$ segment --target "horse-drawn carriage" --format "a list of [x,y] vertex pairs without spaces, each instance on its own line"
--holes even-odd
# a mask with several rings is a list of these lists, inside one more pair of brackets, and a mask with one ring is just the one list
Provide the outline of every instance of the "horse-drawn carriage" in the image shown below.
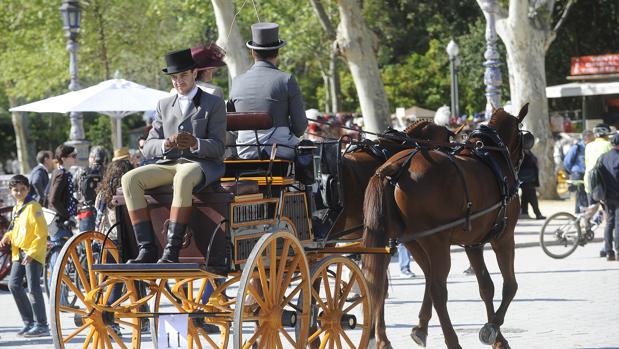
[[[115,242],[102,232],[91,231],[76,235],[67,242],[60,255],[53,271],[50,321],[55,348],[140,348],[145,319],[149,319],[153,342],[162,341],[156,338],[164,321],[181,316],[185,330],[171,338],[167,332],[165,342],[176,348],[186,331],[187,348],[227,348],[232,335],[234,348],[303,348],[327,343],[333,347],[366,348],[370,331],[370,300],[366,282],[359,267],[345,255],[353,253],[390,253],[388,248],[367,249],[342,237],[334,228],[342,212],[341,163],[341,140],[298,148],[305,154],[295,161],[274,159],[226,161],[226,174],[221,180],[193,196],[193,213],[184,240],[179,264],[125,264],[138,250],[121,192],[115,197],[117,221]],[[145,193],[160,248],[166,241],[165,231],[172,198],[172,186],[156,188]],[[270,128],[268,116],[228,114],[228,130]],[[62,288],[70,290],[78,299],[74,306],[65,305],[60,298]],[[311,191],[316,182],[324,189],[323,196]],[[124,337],[114,330],[115,324],[122,326]],[[316,209],[316,200],[322,209]]]

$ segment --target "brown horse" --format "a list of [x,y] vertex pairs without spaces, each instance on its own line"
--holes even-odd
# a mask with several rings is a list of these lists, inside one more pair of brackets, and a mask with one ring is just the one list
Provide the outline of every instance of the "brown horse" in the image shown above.
[[[364,190],[379,167],[384,164],[386,159],[381,158],[367,148],[373,144],[367,144],[353,152],[346,152],[342,158],[342,162],[343,192],[343,211],[336,221],[332,231],[337,232],[348,232],[340,237],[346,239],[354,239],[361,238],[363,233],[363,216],[359,213],[363,212]],[[453,132],[446,128],[427,121],[417,121],[409,126],[404,132],[409,138],[443,144],[448,143],[450,139],[461,131],[462,127]],[[385,294],[378,296],[374,294],[372,302],[376,302],[372,330],[370,337],[387,346],[389,342],[386,336],[384,317],[384,304]],[[387,137],[378,139],[377,143],[394,154],[400,151],[411,148],[410,144],[398,140],[398,137]],[[387,277],[384,273],[383,290],[387,290]]]
[[[432,304],[437,312],[448,349],[461,348],[447,311],[447,294],[446,281],[450,266],[450,244],[467,245],[466,251],[477,276],[481,297],[486,306],[488,322],[480,331],[480,340],[497,348],[510,348],[500,331],[507,309],[517,290],[514,268],[514,232],[519,210],[517,195],[517,169],[522,159],[522,134],[517,127],[529,110],[525,104],[517,118],[500,109],[494,112],[487,130],[498,138],[475,132],[459,155],[453,156],[434,150],[422,150],[413,156],[410,149],[397,154],[384,164],[370,181],[366,190],[364,206],[365,243],[367,247],[385,246],[390,238],[399,238],[413,254],[425,274],[426,286],[419,324],[413,329],[412,338],[424,346]],[[388,255],[364,255],[363,262],[375,313],[380,312],[386,291],[385,276],[389,261]],[[481,246],[490,238],[503,278],[503,295],[501,304],[496,313],[493,305],[494,287],[484,263]],[[486,152],[487,163],[475,154]],[[446,185],[445,178],[453,179],[453,185]],[[378,348],[389,347],[387,341]],[[447,224],[461,221],[457,226]]]

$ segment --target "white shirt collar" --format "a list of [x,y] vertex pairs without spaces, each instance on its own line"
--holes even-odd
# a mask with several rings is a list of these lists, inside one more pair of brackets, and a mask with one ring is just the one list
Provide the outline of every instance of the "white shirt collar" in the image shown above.
[[198,91],[198,87],[196,84],[193,89],[186,95],[181,95],[180,93],[178,94],[179,98],[180,99],[187,100],[191,100],[194,98]]

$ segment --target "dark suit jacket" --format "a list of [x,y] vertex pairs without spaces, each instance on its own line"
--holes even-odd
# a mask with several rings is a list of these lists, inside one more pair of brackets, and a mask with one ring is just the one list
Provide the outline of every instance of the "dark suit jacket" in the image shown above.
[[69,189],[69,175],[67,170],[63,169],[57,169],[52,173],[48,198],[48,206],[55,211],[60,217],[64,222],[70,218],[69,205],[71,199]]
[[47,170],[43,164],[39,164],[31,171],[30,178],[31,190],[30,192],[35,200],[43,207],[45,207],[45,203],[47,196],[47,189],[49,182],[49,176]]
[[[180,159],[185,159],[199,163],[206,181],[194,188],[195,193],[222,177],[225,171],[223,160],[226,132],[226,114],[224,100],[218,97],[204,92],[199,89],[186,115],[182,114],[177,94],[160,100],[157,107],[157,114],[144,146],[143,151],[145,157],[157,159],[156,163],[162,164],[174,162]],[[172,135],[182,131],[191,133],[197,138],[200,145],[199,152],[195,153],[189,150],[171,149],[163,153],[163,141]]]

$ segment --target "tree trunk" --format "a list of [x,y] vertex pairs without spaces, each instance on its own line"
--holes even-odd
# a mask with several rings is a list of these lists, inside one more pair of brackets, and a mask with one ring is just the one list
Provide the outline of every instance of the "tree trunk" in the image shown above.
[[[549,34],[548,30],[534,25],[528,15],[528,1],[511,1],[507,16],[505,12],[498,11],[496,25],[497,32],[506,47],[512,109],[518,111],[526,102],[530,103],[528,115],[524,120],[524,127],[532,132],[537,140],[533,150],[537,157],[540,174],[540,185],[539,190],[542,198],[549,199],[557,198],[555,168],[553,158],[553,151],[554,143],[550,127],[546,94],[545,59],[545,45]],[[486,18],[488,14],[484,11]]]
[[347,62],[355,84],[359,99],[364,122],[364,129],[373,132],[383,132],[389,125],[389,106],[377,60],[374,47],[376,39],[374,34],[367,26],[360,10],[359,0],[337,0],[341,22],[338,24],[337,39],[340,50]]
[[330,90],[329,92],[331,104],[331,108],[334,114],[341,111],[340,90],[340,83],[338,71],[338,53],[337,44],[335,41],[333,47],[330,54],[329,69],[329,84]]
[[228,69],[229,75],[231,79],[238,75],[243,73],[251,67],[251,62],[248,54],[248,50],[245,46],[239,30],[234,19],[234,2],[229,0],[211,0],[213,5],[218,31],[218,35],[217,44],[226,51],[226,55],[224,59]]
[[[21,174],[26,174],[30,172],[34,161],[29,151],[28,136],[29,135],[27,114],[19,112],[12,112],[12,122],[14,129],[17,154],[19,165],[19,170]],[[15,97],[9,97],[9,103],[11,108],[18,105]]]

